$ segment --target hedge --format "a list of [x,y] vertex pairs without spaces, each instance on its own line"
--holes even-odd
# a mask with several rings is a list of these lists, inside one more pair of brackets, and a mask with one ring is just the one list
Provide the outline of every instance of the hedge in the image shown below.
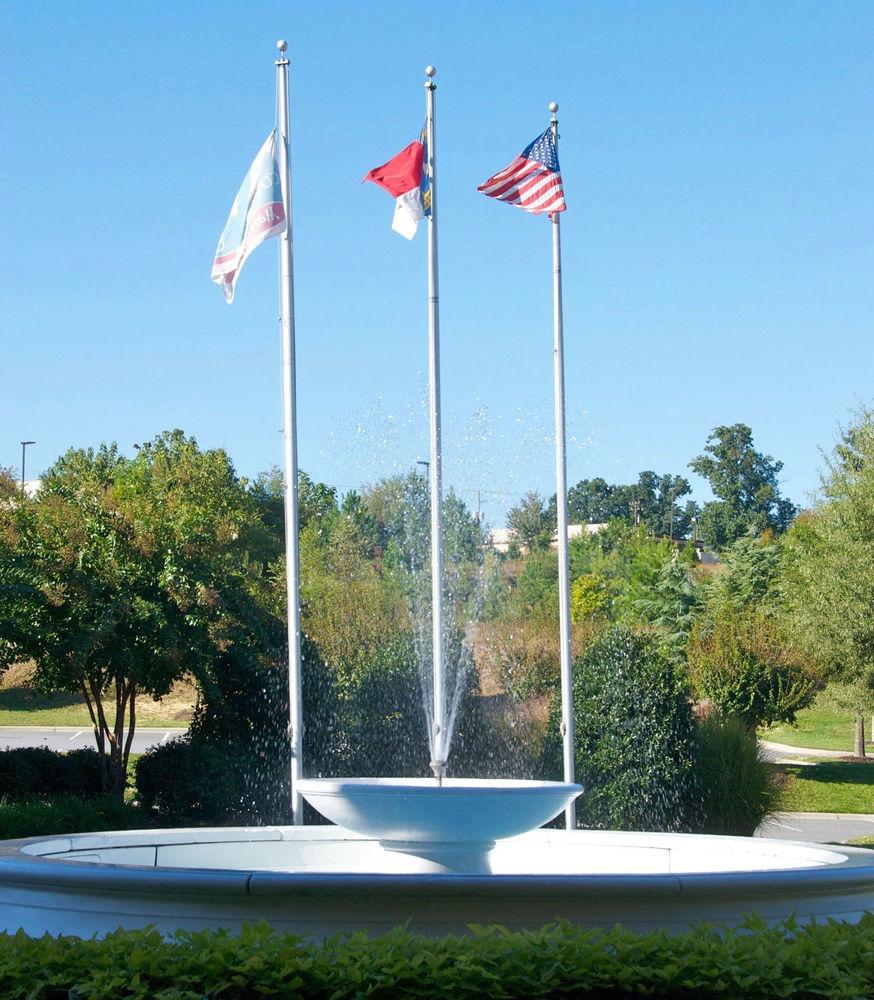
[[273,934],[266,925],[245,928],[238,937],[222,931],[182,932],[165,942],[155,930],[118,931],[101,940],[0,935],[0,995],[6,1000],[214,1000],[241,1000],[258,997],[400,1000],[405,997],[498,998],[707,998],[863,998],[874,992],[874,916],[866,916],[857,926],[833,922],[801,928],[792,922],[771,929],[752,919],[739,929],[703,927],[672,936],[662,932],[637,935],[617,926],[608,931],[585,931],[566,923],[530,933],[509,933],[499,928],[472,928],[472,937],[429,940],[399,929],[376,940],[357,933],[315,945],[295,937]]

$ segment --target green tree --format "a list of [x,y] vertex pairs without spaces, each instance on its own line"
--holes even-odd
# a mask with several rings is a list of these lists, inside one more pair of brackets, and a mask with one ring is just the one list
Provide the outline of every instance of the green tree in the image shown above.
[[[518,544],[526,549],[529,553],[538,545],[544,542],[544,534],[547,530],[547,523],[542,498],[535,492],[531,491],[525,494],[519,503],[508,511],[507,518],[507,526],[513,533]],[[548,534],[545,540],[548,545]]]
[[699,524],[703,540],[713,548],[722,549],[747,533],[760,533],[768,528],[777,533],[787,530],[798,510],[790,500],[781,497],[778,479],[783,463],[754,450],[751,428],[738,422],[729,426],[722,425],[715,428],[708,437],[704,452],[690,462],[690,468],[708,481],[717,500],[703,505]]
[[820,494],[813,509],[800,517],[787,536],[787,567],[784,586],[793,624],[800,641],[821,662],[829,674],[854,686],[858,692],[856,719],[856,756],[865,756],[863,708],[874,686],[874,503],[874,412],[863,408],[838,442],[823,474]]
[[268,610],[269,576],[251,557],[251,550],[263,549],[265,528],[255,503],[223,451],[200,451],[195,441],[176,430],[142,446],[133,461],[120,456],[115,445],[67,452],[44,476],[41,491],[32,499],[21,498],[0,506],[0,668],[24,659],[35,660],[37,684],[47,689],[81,693],[91,714],[106,789],[122,795],[140,695],[160,697],[186,672],[205,678],[217,659],[234,647],[242,658],[272,660],[282,630]]

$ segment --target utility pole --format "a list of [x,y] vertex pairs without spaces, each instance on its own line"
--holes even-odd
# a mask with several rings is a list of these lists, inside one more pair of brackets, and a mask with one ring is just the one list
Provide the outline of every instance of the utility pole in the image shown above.
[[36,442],[28,440],[29,441],[21,441],[22,452],[21,475],[21,492],[25,493],[25,487],[26,477],[25,473],[26,455],[26,448],[30,445],[36,444]]

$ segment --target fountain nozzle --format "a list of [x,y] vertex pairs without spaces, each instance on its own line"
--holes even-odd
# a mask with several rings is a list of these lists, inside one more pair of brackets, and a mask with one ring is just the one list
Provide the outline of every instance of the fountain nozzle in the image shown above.
[[446,768],[446,760],[431,760],[430,766],[439,786],[442,786]]

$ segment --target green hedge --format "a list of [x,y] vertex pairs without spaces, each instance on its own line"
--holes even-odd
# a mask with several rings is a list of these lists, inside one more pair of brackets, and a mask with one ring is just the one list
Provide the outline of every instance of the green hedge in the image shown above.
[[22,747],[0,750],[0,797],[11,801],[31,798],[36,795],[47,796],[67,795],[85,797],[94,797],[102,794],[99,758],[96,750],[84,748],[63,753],[51,750],[46,747]]
[[206,1000],[241,1000],[259,997],[400,1000],[405,997],[496,998],[707,998],[865,998],[874,993],[874,915],[855,926],[837,923],[800,928],[791,923],[771,929],[751,920],[742,929],[701,928],[675,936],[659,933],[636,935],[617,927],[605,932],[583,930],[564,924],[534,933],[508,933],[498,928],[475,929],[471,938],[424,939],[400,930],[374,940],[359,934],[314,946],[294,937],[274,935],[266,926],[246,928],[238,938],[223,932],[182,933],[166,942],[155,931],[117,932],[100,941],[0,935],[0,995],[6,1000]]
[[132,805],[124,803],[113,795],[94,799],[83,799],[76,796],[59,796],[51,799],[35,798],[11,802],[0,797],[0,840],[110,830],[120,830],[144,828],[156,825],[153,817],[147,812]]

